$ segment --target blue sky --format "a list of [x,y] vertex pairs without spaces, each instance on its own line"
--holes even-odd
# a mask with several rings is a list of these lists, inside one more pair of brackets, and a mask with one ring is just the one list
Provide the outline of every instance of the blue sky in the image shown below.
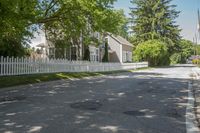
[[[180,15],[177,19],[177,24],[181,26],[180,27],[182,30],[181,34],[184,38],[192,41],[194,36],[195,36],[195,31],[197,34],[197,21],[198,23],[197,11],[198,7],[200,10],[200,0],[173,0],[172,3],[177,5],[177,10],[182,12],[180,14]],[[120,9],[124,9],[124,10],[127,16],[129,12],[130,12],[129,7],[132,7],[130,0],[118,0],[115,4],[115,8]]]

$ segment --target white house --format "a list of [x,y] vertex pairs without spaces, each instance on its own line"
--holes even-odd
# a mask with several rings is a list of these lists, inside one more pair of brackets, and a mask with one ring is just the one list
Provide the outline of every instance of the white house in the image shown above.
[[[123,37],[114,35],[108,32],[103,40],[107,41],[108,42],[109,62],[120,62],[118,63],[132,62],[132,57],[133,45],[124,38]],[[80,51],[84,51],[85,50],[81,49],[80,48],[79,53],[76,47],[78,46],[71,46],[67,48],[55,48],[53,44],[51,42],[47,41],[46,40],[45,46],[41,45],[43,46],[38,45],[38,47],[40,47],[49,58],[63,58],[71,60],[77,60],[77,58],[78,54],[83,54],[83,52],[80,53]],[[105,50],[105,43],[103,46],[103,44],[97,47],[93,45],[89,45],[90,57],[90,61],[97,61],[101,62],[103,58]],[[93,36],[97,38],[98,39],[102,39],[102,37],[103,36],[98,33],[95,32]],[[83,57],[83,55],[80,56]]]

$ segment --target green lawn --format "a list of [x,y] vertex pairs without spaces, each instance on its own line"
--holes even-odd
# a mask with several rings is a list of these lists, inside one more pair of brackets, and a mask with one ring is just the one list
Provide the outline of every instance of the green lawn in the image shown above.
[[[88,73],[61,73],[43,74],[37,74],[29,75],[11,76],[6,76],[0,77],[0,88],[10,87],[13,86],[29,84],[39,83],[41,82],[57,80],[65,79],[76,78],[90,77],[95,76],[99,76],[111,74],[126,72],[132,72],[137,70],[134,70],[124,71],[126,70],[122,71],[112,71],[108,72]],[[146,69],[150,69],[148,68],[142,68],[140,69],[136,69],[139,70]]]

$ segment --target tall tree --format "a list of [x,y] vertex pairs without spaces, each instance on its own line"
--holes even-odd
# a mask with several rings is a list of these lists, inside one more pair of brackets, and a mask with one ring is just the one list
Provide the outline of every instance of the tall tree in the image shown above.
[[[69,41],[68,45],[69,44],[78,46],[78,50],[80,50],[80,37],[85,37],[82,39],[90,40],[94,40],[92,39],[87,39],[89,38],[92,32],[96,32],[96,31],[103,34],[105,32],[111,32],[117,34],[121,34],[125,35],[125,24],[126,22],[124,14],[122,11],[114,10],[112,7],[112,5],[115,0],[62,0],[58,1],[52,0],[47,0],[43,3],[40,3],[40,7],[41,9],[45,9],[41,16],[43,17],[38,17],[38,22],[44,25],[44,27],[47,32],[48,36],[50,40],[60,39],[61,38]],[[83,41],[86,42],[88,41]]]
[[38,1],[34,0],[31,2],[28,0],[14,0],[16,1],[10,0],[1,0],[0,3],[0,27],[1,25],[0,34],[0,56],[23,56],[27,54],[27,52],[28,40],[33,37],[31,32],[36,30],[36,28],[32,23],[36,15],[36,11],[35,9]]
[[[6,53],[7,51],[13,52],[9,49],[15,48],[11,46],[16,46],[15,49],[20,48],[24,49],[27,45],[27,41],[34,35],[32,33],[39,28],[41,28],[47,32],[49,38],[53,39],[64,40],[68,40],[69,43],[65,44],[73,44],[75,45],[80,43],[80,36],[89,36],[88,32],[93,32],[97,31],[101,33],[108,32],[119,34],[119,29],[122,28],[124,21],[122,14],[122,12],[114,10],[112,7],[113,3],[117,0],[32,0],[30,3],[30,0],[0,0],[0,23],[1,27],[0,34],[0,49],[4,50],[5,56],[10,55],[15,55]],[[23,52],[17,52],[16,56]],[[12,48],[7,49],[7,45]],[[0,53],[3,53],[2,50]],[[7,42],[10,41],[10,43]]]
[[178,50],[178,48],[177,44],[179,43],[180,39],[180,30],[175,20],[180,12],[175,10],[176,6],[177,5],[171,5],[171,0],[132,0],[132,4],[134,5],[134,8],[131,8],[132,10],[131,14],[134,25],[132,28],[135,34],[135,40],[133,40],[138,44],[144,42],[148,40],[158,39],[164,41],[168,46],[170,54],[174,51]]

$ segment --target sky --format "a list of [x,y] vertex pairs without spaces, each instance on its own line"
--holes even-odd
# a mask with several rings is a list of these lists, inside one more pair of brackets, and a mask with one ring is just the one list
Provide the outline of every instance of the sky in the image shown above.
[[[198,18],[197,13],[198,7],[200,10],[200,0],[173,0],[172,3],[173,4],[177,5],[177,7],[176,9],[181,12],[179,16],[176,21],[177,21],[177,24],[180,25],[181,30],[182,28],[181,35],[182,37],[189,40],[193,41],[194,36],[195,38],[195,32],[197,35],[197,30]],[[124,10],[126,15],[129,16],[130,9],[128,8],[132,7],[132,3],[131,5],[130,0],[119,0],[115,3],[114,7],[118,9],[122,9]],[[199,41],[200,43],[200,40]]]
[[[182,12],[180,14],[180,15],[177,19],[177,24],[180,25],[181,30],[182,28],[181,35],[182,37],[189,40],[193,41],[194,36],[195,38],[195,32],[197,35],[197,28],[198,18],[197,13],[198,7],[200,10],[200,0],[173,0],[172,3],[173,4],[177,5],[177,10]],[[117,0],[119,1],[115,2],[114,7],[117,9],[122,9],[124,10],[126,15],[129,16],[130,9],[128,8],[132,7],[132,3],[131,5],[130,0]],[[40,34],[35,34],[35,39],[32,40],[31,46],[35,46],[40,43],[44,43],[45,41],[44,33],[40,32]],[[200,38],[198,41],[200,42]]]

